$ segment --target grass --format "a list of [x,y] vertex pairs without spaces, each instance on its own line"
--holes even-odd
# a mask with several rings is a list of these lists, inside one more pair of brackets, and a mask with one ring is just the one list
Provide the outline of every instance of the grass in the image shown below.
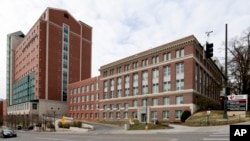
[[[234,116],[228,115],[228,119],[224,119],[223,117],[224,111],[222,110],[211,110],[211,113],[209,117],[209,126],[222,125],[236,123],[248,121],[250,121],[250,114],[246,115],[246,117],[244,117],[241,115],[236,115]],[[180,124],[186,126],[208,126],[208,122],[207,121],[208,117],[207,115],[207,111],[202,111],[195,113],[192,115],[183,123],[181,122],[177,124]],[[171,128],[168,123],[164,123],[160,122],[158,124],[148,123],[148,130],[167,129]],[[106,124],[120,126],[118,127],[124,128],[124,124],[128,124],[130,122],[126,121],[100,121],[100,123],[104,123]],[[140,123],[139,121],[135,121],[135,124],[130,126],[128,130],[145,130],[146,125],[144,124],[146,123]]]
[[211,110],[211,113],[208,118],[207,113],[207,111],[203,111],[195,113],[191,116],[185,121],[184,125],[193,126],[205,126],[224,125],[228,124],[237,123],[241,122],[250,121],[250,117],[248,115],[244,116],[240,114],[238,115],[228,115],[228,118],[223,118],[224,112],[223,110]]

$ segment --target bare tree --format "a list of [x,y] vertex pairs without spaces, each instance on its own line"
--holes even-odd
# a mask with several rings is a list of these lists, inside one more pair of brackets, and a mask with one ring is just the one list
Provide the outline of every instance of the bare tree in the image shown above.
[[229,61],[228,65],[229,71],[230,84],[233,89],[232,90],[233,93],[238,94],[246,94],[250,95],[250,46],[249,42],[250,32],[250,28],[247,29],[249,30],[246,30],[241,38],[237,38],[237,37],[231,40],[230,44],[229,51],[232,56],[232,57]]

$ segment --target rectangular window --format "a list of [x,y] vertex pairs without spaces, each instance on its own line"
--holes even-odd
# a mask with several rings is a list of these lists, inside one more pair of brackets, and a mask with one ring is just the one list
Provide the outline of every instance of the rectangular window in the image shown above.
[[37,104],[35,103],[32,104],[32,109],[36,110],[37,108]]
[[169,119],[169,111],[163,111],[163,120]]
[[176,66],[176,74],[179,74],[184,73],[184,64],[182,63],[177,63]]
[[128,119],[128,112],[124,112],[124,119]]
[[180,110],[176,110],[175,113],[176,119],[180,119],[181,117],[182,111]]
[[128,110],[129,104],[127,103],[124,104],[124,109],[127,110]]
[[183,104],[183,96],[176,96],[176,104]]
[[158,83],[156,84],[152,84],[152,93],[158,93],[159,91],[159,87]]
[[184,90],[184,79],[177,79],[176,82],[176,90]]
[[158,99],[157,98],[153,98],[153,106],[157,106],[158,104]]
[[157,112],[156,111],[152,111],[151,114],[151,116],[153,120],[157,120]]
[[164,83],[164,87],[163,85],[164,92],[172,90],[171,89],[171,82],[169,81],[165,82]]
[[169,97],[165,97],[164,100],[164,105],[170,105],[170,101]]
[[137,100],[133,100],[133,107],[137,107],[138,103]]

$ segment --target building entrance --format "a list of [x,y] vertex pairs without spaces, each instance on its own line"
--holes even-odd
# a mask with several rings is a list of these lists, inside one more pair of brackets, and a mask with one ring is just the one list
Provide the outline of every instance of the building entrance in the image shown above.
[[143,113],[141,115],[141,122],[146,122],[146,115],[147,114]]

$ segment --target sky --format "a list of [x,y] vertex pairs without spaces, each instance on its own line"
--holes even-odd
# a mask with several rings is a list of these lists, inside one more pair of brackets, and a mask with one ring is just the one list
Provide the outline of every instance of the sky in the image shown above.
[[[92,77],[99,75],[98,70],[101,66],[129,56],[161,45],[193,34],[203,46],[208,41],[214,44],[214,55],[223,61],[225,50],[225,26],[227,23],[228,29],[228,40],[241,35],[243,31],[250,27],[250,12],[249,8],[250,4],[250,0],[1,0],[0,9],[1,24],[0,25],[0,98],[6,99],[6,60],[7,34],[18,31],[22,31],[25,35],[31,28],[46,9],[48,7],[63,9],[67,10],[75,19],[80,20],[89,25],[93,28],[92,42]],[[206,32],[213,31],[208,38]]]

